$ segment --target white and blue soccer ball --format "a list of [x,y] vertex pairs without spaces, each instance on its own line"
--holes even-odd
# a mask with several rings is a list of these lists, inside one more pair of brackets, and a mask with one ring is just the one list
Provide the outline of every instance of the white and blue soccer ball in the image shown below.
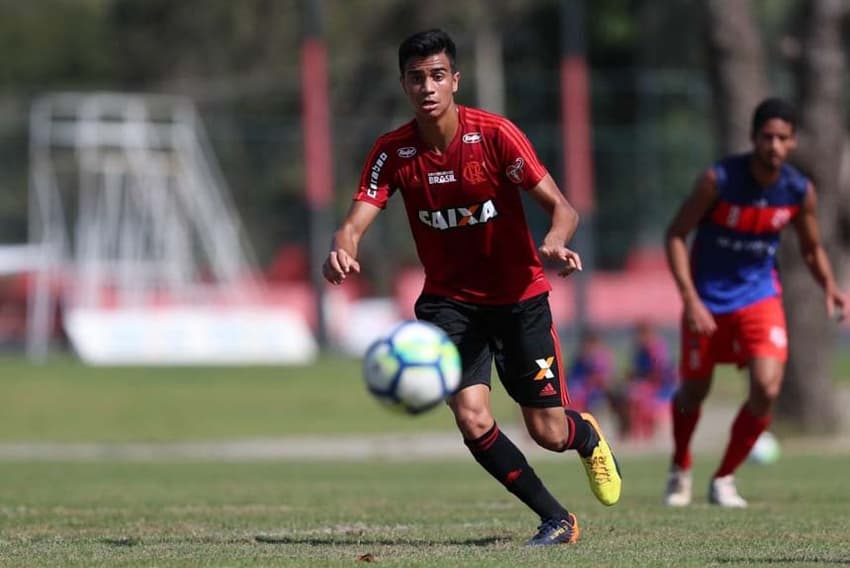
[[410,320],[401,323],[385,335],[376,340],[368,349],[364,358],[363,373],[369,392],[380,402],[394,409],[410,414],[418,414],[436,406],[453,394],[460,384],[461,374],[461,359],[457,348],[443,330],[433,324],[416,320]]
[[748,461],[755,464],[764,465],[772,464],[779,460],[781,453],[781,448],[778,440],[770,431],[764,431],[757,440],[748,457]]

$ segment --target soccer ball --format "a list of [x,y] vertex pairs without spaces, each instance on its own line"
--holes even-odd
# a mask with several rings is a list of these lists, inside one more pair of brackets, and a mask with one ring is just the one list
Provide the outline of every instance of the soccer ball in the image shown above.
[[749,461],[761,465],[766,465],[774,463],[778,460],[781,454],[780,446],[776,437],[770,431],[764,431],[757,440],[748,457]]
[[394,409],[410,414],[417,414],[434,407],[453,394],[459,385],[461,377],[461,360],[457,348],[443,330],[427,322],[411,320],[401,323],[386,335],[376,340],[368,349],[364,358],[363,373],[369,392],[380,402]]

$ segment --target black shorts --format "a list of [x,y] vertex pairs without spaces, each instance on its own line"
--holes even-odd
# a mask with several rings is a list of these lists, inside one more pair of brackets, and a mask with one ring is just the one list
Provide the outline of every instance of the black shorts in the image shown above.
[[494,359],[499,378],[509,395],[521,406],[541,408],[546,407],[567,406],[569,399],[564,376],[559,342],[553,325],[547,292],[515,304],[499,305],[472,304],[434,295],[421,295],[415,305],[416,318],[435,324],[444,329],[458,348],[462,359],[463,373],[460,388],[478,384],[490,385],[491,370]]

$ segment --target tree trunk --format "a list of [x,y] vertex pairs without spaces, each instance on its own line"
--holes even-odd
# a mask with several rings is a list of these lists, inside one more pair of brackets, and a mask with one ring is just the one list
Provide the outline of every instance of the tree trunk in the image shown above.
[[488,9],[490,3],[483,0],[477,0],[473,5],[478,16],[474,30],[475,62],[474,72],[478,106],[496,114],[505,115],[505,86],[502,38],[492,10]]
[[[803,47],[799,78],[801,119],[799,134],[800,150],[797,163],[812,177],[818,192],[818,216],[823,241],[831,258],[836,261],[840,255],[837,248],[840,176],[845,123],[842,103],[845,62],[841,42],[841,16],[844,11],[843,0],[813,0],[809,5],[804,30]],[[787,234],[779,255],[786,313],[788,318],[790,355],[778,410],[781,415],[791,419],[808,433],[832,432],[839,426],[832,377],[837,327],[826,317],[823,294],[814,282],[802,258],[795,238]]]
[[745,151],[750,146],[750,119],[752,111],[768,90],[760,33],[754,24],[750,3],[739,0],[703,0],[705,32],[709,50],[710,73],[713,86],[718,132],[722,153]]

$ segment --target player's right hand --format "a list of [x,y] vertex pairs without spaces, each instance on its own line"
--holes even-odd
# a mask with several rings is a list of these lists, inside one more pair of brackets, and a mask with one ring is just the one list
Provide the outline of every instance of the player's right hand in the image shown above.
[[685,318],[690,330],[701,335],[711,336],[717,329],[717,324],[712,314],[706,307],[700,299],[694,299],[685,302]]
[[545,242],[538,248],[538,252],[542,258],[562,263],[562,268],[559,269],[558,275],[562,277],[566,277],[576,271],[582,271],[582,264],[580,255],[576,252],[559,243],[553,244]]
[[332,284],[338,285],[343,283],[343,282],[351,272],[360,273],[360,266],[358,261],[342,248],[329,251],[328,257],[323,264],[322,269],[323,277]]

